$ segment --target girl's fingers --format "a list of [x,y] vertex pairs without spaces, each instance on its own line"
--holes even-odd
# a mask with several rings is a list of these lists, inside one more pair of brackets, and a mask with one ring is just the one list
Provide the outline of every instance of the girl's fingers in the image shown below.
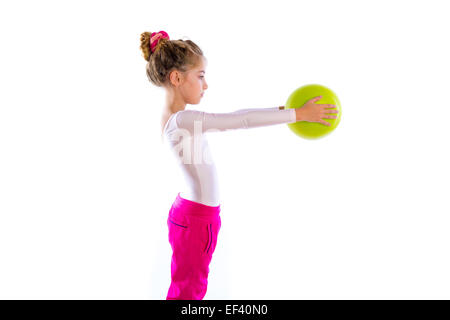
[[331,119],[336,119],[337,117],[338,116],[326,115],[325,114],[324,118]]
[[330,126],[331,124],[325,121],[322,120],[319,122],[327,126]]
[[324,104],[321,106],[324,106],[326,108],[336,108],[338,107],[332,104]]

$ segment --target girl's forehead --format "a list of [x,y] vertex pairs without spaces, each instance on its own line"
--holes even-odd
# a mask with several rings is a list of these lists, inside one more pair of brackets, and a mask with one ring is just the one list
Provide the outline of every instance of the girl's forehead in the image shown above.
[[202,72],[206,72],[207,63],[206,62],[204,58],[200,59],[196,66],[191,70],[195,73]]
[[206,66],[207,68],[207,63],[206,59],[202,57],[199,61],[197,65],[197,68],[199,68],[199,70],[205,70]]

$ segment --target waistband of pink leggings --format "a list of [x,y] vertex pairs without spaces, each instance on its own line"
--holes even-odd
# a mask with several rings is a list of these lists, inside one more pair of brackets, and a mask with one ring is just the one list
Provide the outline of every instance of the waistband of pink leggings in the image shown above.
[[219,216],[220,212],[220,205],[216,206],[210,206],[200,203],[185,199],[180,196],[179,192],[173,204],[173,207],[178,210],[181,210],[184,214],[189,215],[196,216],[215,217]]

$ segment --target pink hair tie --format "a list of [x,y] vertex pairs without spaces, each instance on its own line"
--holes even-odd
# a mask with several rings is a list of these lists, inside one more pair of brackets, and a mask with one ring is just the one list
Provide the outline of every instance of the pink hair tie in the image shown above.
[[151,33],[150,43],[150,47],[152,54],[155,50],[155,48],[158,43],[160,39],[165,38],[169,40],[170,40],[169,35],[164,31],[159,31],[158,33],[154,33],[156,32]]

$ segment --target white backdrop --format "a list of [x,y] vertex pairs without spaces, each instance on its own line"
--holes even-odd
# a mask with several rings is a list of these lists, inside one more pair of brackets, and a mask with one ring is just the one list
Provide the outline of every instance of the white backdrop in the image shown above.
[[167,149],[160,142],[160,119],[165,97],[163,91],[148,82],[139,48],[139,36],[142,31],[167,31],[172,39],[191,39],[201,47],[208,60],[206,79],[209,86],[201,103],[186,108],[214,112],[228,112],[248,108],[265,108],[283,105],[292,91],[305,84],[318,83],[335,90],[342,104],[342,118],[338,128],[326,138],[314,141],[299,139],[285,125],[212,133],[208,137],[220,178],[222,226],[210,269],[209,286],[205,299],[450,299],[449,168],[448,142],[450,51],[447,42],[450,25],[443,1],[204,1],[77,1],[9,1],[0,3],[0,34],[2,41],[0,65],[0,299],[165,299],[170,281],[170,249],[166,219],[171,204],[183,182]]

